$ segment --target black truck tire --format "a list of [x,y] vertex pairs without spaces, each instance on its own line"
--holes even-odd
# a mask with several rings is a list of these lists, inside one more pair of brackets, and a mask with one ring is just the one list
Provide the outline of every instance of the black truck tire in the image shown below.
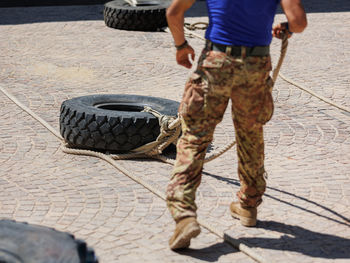
[[12,221],[4,219],[5,220],[0,220],[0,263],[7,263],[96,263],[98,262],[92,249],[88,248],[85,242],[81,240],[76,240],[73,235],[55,230],[51,228]]
[[143,1],[144,2],[137,6],[132,6],[124,0],[116,0],[111,2],[107,2],[104,7],[104,19],[105,23],[108,27],[125,30],[142,31],[156,31],[161,28],[167,26],[166,15],[166,9],[169,5],[169,2],[165,1],[159,2],[161,1],[151,0],[147,2]]
[[79,97],[64,101],[61,106],[60,121],[60,132],[63,138],[71,145],[79,148],[126,152],[150,142],[155,141],[160,132],[160,128],[158,118],[151,113],[143,112],[144,106],[148,106],[164,115],[173,116],[177,116],[179,104],[178,102],[166,99],[146,96],[130,95],[91,95],[87,96]]

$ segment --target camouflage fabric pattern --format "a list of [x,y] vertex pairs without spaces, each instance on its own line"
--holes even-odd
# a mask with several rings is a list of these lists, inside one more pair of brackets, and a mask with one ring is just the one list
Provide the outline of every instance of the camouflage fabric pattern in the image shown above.
[[271,61],[269,56],[261,57],[233,57],[221,52],[204,49],[200,57],[196,71],[192,74],[186,84],[181,104],[179,110],[182,116],[182,135],[177,144],[177,155],[170,182],[167,189],[167,205],[173,217],[177,222],[183,218],[190,216],[196,217],[196,208],[195,200],[196,190],[200,183],[203,164],[207,148],[212,139],[216,125],[221,122],[229,100],[232,100],[232,116],[236,134],[238,162],[238,173],[241,184],[240,190],[237,195],[243,207],[255,207],[260,204],[266,185],[264,177],[264,150],[263,125],[272,117],[273,109],[273,102],[271,93],[272,81],[269,75],[271,68]]

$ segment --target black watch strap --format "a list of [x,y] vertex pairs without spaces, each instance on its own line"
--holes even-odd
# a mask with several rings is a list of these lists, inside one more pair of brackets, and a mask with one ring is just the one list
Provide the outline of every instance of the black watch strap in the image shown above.
[[289,24],[287,21],[286,24],[285,24],[287,32],[291,35],[294,33],[290,31],[289,28]]
[[180,50],[188,46],[188,43],[186,39],[185,42],[183,44],[179,45],[175,45],[176,49],[179,50]]

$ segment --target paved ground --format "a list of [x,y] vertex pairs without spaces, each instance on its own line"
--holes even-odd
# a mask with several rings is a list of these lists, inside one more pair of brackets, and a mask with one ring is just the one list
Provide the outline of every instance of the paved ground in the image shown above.
[[[266,126],[266,167],[269,174],[268,187],[263,204],[259,209],[259,222],[257,228],[243,228],[229,216],[228,206],[239,186],[236,173],[236,157],[234,149],[205,166],[203,180],[198,193],[199,216],[227,234],[248,244],[268,262],[350,262],[350,114],[332,107],[279,79],[274,89],[275,107],[274,117]],[[199,237],[193,241],[190,249],[179,254],[168,250],[167,243],[174,225],[163,201],[101,160],[88,157],[66,155],[60,151],[58,140],[38,123],[0,93],[0,217],[54,227],[59,230],[68,231],[85,240],[95,249],[101,262],[236,262],[254,262],[249,258],[204,229]],[[107,28],[102,21],[102,6],[64,7],[0,8],[0,84],[58,130],[59,105],[65,99],[83,95],[101,93],[118,93],[148,95],[180,100],[184,83],[190,72],[175,65],[171,35],[163,32],[153,33],[121,31]],[[344,106],[350,107],[349,79],[350,65],[350,8],[348,2],[339,0],[331,3],[322,1],[307,1],[309,27],[305,32],[292,38],[286,61],[282,69],[285,75]],[[172,168],[168,165],[150,160],[137,161],[119,161],[126,169],[164,191]],[[229,113],[216,131],[214,148],[221,147],[235,139]],[[187,22],[206,21],[203,1],[189,12]],[[200,39],[189,39],[198,54],[203,45]],[[274,62],[278,58],[279,42],[275,40],[272,45]],[[283,15],[279,14],[275,21],[283,21]]]

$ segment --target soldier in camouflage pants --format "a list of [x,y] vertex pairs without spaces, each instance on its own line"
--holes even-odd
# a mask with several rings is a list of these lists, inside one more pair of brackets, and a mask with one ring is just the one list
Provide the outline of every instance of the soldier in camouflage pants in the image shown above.
[[[273,36],[279,38],[283,35],[290,37],[293,32],[301,33],[307,25],[306,15],[300,0],[206,0],[209,21],[205,36],[207,43],[199,59],[198,67],[186,84],[180,110],[182,117],[182,126],[183,132],[177,146],[177,157],[171,180],[167,190],[167,204],[172,215],[176,222],[175,231],[169,241],[169,245],[172,250],[182,249],[190,246],[191,239],[199,235],[200,227],[196,218],[196,209],[195,198],[196,190],[200,183],[203,162],[208,145],[212,140],[215,127],[221,121],[230,98],[232,103],[232,116],[236,134],[238,161],[238,170],[241,186],[237,195],[239,202],[232,201],[229,208],[232,217],[238,219],[243,226],[252,227],[257,225],[257,207],[261,202],[266,186],[265,182],[263,125],[270,120],[273,113],[273,103],[271,92],[273,84],[269,75],[271,68],[269,48]],[[187,43],[184,33],[184,22],[185,12],[194,4],[195,0],[173,0],[167,11],[167,21],[175,43],[176,51],[176,60],[178,64],[187,68],[192,66],[189,56],[194,60],[195,53],[192,47]],[[274,16],[280,3],[288,21],[273,26]]]
[[196,209],[195,198],[196,190],[200,183],[203,163],[208,145],[212,140],[215,127],[222,119],[230,98],[232,102],[232,116],[236,134],[238,161],[238,172],[241,184],[240,190],[237,195],[242,207],[255,207],[259,205],[266,186],[264,175],[264,149],[263,126],[271,117],[273,113],[273,103],[271,91],[273,85],[269,73],[271,69],[271,63],[270,56],[245,56],[244,51],[241,56],[236,57],[217,51],[210,50],[206,47],[202,53],[196,70],[191,76],[186,84],[180,110],[182,117],[182,134],[177,146],[177,156],[171,180],[167,189],[167,205],[176,222],[187,217],[196,217]]

